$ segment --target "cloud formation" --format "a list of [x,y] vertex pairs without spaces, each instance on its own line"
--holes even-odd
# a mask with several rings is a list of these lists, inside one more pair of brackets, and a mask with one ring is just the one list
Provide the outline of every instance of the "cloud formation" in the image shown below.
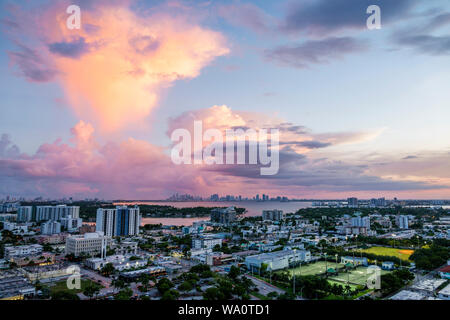
[[[163,9],[140,15],[131,10],[127,2],[101,2],[82,3],[82,30],[70,30],[65,26],[68,16],[65,12],[67,2],[59,2],[44,9],[37,15],[22,9],[15,11],[17,21],[34,22],[22,25],[13,34],[18,43],[18,50],[9,53],[12,63],[18,67],[24,77],[31,81],[42,82],[56,80],[62,86],[71,105],[79,117],[94,122],[100,126],[101,131],[109,132],[142,122],[157,105],[161,90],[169,87],[177,80],[199,77],[201,70],[216,58],[229,52],[225,39],[221,34],[203,27],[186,16],[179,15],[175,16],[165,13]],[[26,46],[22,44],[31,37],[34,41]]]
[[[358,192],[413,192],[417,194],[429,190],[447,190],[450,182],[436,178],[450,174],[448,155],[408,160],[398,163],[391,159],[378,159],[363,165],[351,161],[328,157],[323,152],[330,146],[345,143],[356,143],[377,137],[366,133],[316,134],[301,125],[289,123],[271,115],[234,111],[226,106],[215,106],[208,108],[184,113],[170,120],[168,133],[177,128],[191,129],[194,120],[202,120],[205,128],[229,129],[234,128],[280,128],[280,172],[273,176],[260,176],[259,165],[176,165],[171,162],[169,149],[131,138],[113,142],[100,143],[96,138],[94,128],[91,124],[81,121],[71,130],[72,137],[68,143],[59,140],[41,145],[36,153],[31,155],[21,153],[8,136],[3,135],[0,141],[0,175],[5,182],[0,188],[0,193],[10,193],[16,190],[28,195],[90,197],[114,199],[120,198],[139,199],[163,198],[175,192],[207,195],[214,192],[250,195],[262,192],[292,196],[306,195],[316,197]],[[418,165],[423,167],[423,179],[418,178]],[[318,148],[323,150],[319,156],[315,153]],[[403,170],[397,170],[397,166],[401,166]],[[392,176],[396,172],[402,176]],[[204,147],[210,143],[206,141]]]
[[312,64],[319,64],[328,63],[331,59],[342,58],[344,55],[352,53],[365,51],[368,47],[366,43],[350,37],[332,37],[321,40],[316,40],[308,41],[296,46],[281,46],[274,49],[268,50],[265,53],[266,58],[282,65],[298,68],[305,68]]
[[322,36],[334,34],[347,30],[361,30],[366,28],[366,21],[368,16],[366,13],[368,6],[376,4],[382,8],[382,14],[383,24],[390,23],[395,21],[407,15],[417,2],[416,0],[379,0],[374,2],[373,0],[335,0],[331,1],[323,0],[309,0],[292,3],[285,19],[282,23],[281,30],[288,32],[298,32],[316,36]]

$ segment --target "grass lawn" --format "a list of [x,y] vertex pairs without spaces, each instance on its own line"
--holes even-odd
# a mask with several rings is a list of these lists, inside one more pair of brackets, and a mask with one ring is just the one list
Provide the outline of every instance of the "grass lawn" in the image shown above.
[[410,261],[409,258],[414,252],[414,250],[399,249],[387,247],[380,247],[376,246],[378,247],[371,247],[367,249],[363,249],[357,250],[367,253],[383,256],[394,256],[399,258],[405,261]]
[[98,286],[103,289],[103,286],[88,279],[81,279],[81,289],[75,289],[71,290],[67,288],[67,285],[66,280],[56,282],[56,283],[50,285],[49,288],[51,293],[54,293],[62,291],[70,291],[75,293],[79,293],[83,292],[86,287],[91,284]]

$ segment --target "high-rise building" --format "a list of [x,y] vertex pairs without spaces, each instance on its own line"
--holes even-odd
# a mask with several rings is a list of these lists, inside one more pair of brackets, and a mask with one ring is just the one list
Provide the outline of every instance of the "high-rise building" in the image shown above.
[[32,212],[33,207],[31,206],[22,206],[18,208],[17,219],[18,222],[29,222],[33,220]]
[[358,199],[356,197],[352,197],[347,199],[348,205],[348,207],[353,208],[357,208],[358,206]]
[[75,219],[79,218],[79,206],[73,206],[60,205],[56,206],[37,206],[36,211],[36,222],[45,221],[59,221],[64,218],[71,217]]
[[50,235],[57,234],[61,233],[61,223],[60,223],[56,221],[48,221],[44,223],[43,223],[41,227],[41,233],[45,235]]
[[280,221],[284,219],[284,214],[282,210],[263,210],[262,215],[263,220]]
[[115,236],[124,236],[135,235],[139,234],[139,228],[141,219],[140,214],[139,207],[137,206],[130,208],[126,206],[118,206],[114,209],[102,209],[100,207],[97,211],[96,227],[96,231],[101,231],[105,233],[105,235],[110,237]]
[[407,215],[400,215],[396,217],[396,221],[397,225],[400,229],[408,229],[409,227],[409,220]]
[[225,209],[221,208],[213,209],[211,212],[211,221],[214,222],[224,224],[228,224],[232,222],[236,221],[237,217],[236,216],[236,212],[234,207],[230,207]]

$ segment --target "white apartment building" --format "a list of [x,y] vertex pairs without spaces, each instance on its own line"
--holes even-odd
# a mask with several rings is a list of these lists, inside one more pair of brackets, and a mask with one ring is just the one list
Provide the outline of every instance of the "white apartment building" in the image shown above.
[[284,219],[284,214],[282,210],[263,210],[262,213],[262,219],[265,220],[276,221],[280,221]]
[[61,219],[70,217],[75,219],[79,218],[79,206],[73,206],[60,205],[56,206],[36,206],[36,221],[40,222],[41,221],[60,221]]
[[62,218],[61,220],[61,224],[66,230],[70,232],[78,230],[82,225],[82,221],[83,222],[81,218],[76,218],[69,217],[65,218]]
[[45,235],[50,235],[57,234],[61,233],[61,223],[60,223],[56,221],[47,221],[41,225],[41,233]]
[[118,206],[114,209],[104,209],[100,208],[97,210],[96,227],[96,231],[104,232],[105,235],[110,237],[117,236],[121,236],[138,235],[141,219],[140,211],[138,206],[131,208],[124,206]]
[[211,249],[215,247],[217,245],[222,246],[222,239],[218,238],[194,238],[196,239],[192,239],[192,248],[195,249]]
[[11,258],[19,256],[33,255],[37,255],[42,253],[44,248],[40,245],[38,244],[35,244],[31,245],[17,246],[5,247],[4,250],[5,259],[9,260]]
[[93,233],[86,233],[83,235],[77,235],[71,236],[66,239],[66,254],[75,254],[73,255],[78,256],[84,253],[93,256],[100,254],[104,257],[106,256],[106,251],[108,239],[102,232],[97,232]]
[[396,217],[396,221],[397,225],[400,229],[408,229],[409,227],[409,219],[407,215],[400,215]]
[[28,222],[32,221],[32,206],[22,206],[18,208],[17,219],[18,222]]

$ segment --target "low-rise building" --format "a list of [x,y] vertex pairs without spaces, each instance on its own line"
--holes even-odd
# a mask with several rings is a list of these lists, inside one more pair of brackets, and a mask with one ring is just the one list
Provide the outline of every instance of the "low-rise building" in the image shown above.
[[107,243],[109,238],[105,236],[101,231],[93,233],[87,233],[83,235],[77,235],[71,236],[66,239],[66,245],[65,249],[67,254],[72,254],[76,256],[80,256],[82,254],[93,256],[100,254],[104,257],[106,256],[106,251]]
[[13,246],[9,246],[4,248],[5,252],[4,250],[5,259],[10,260],[10,259],[18,256],[22,256],[37,255],[42,253],[43,252],[43,248],[41,245],[37,244],[31,244],[33,245]]
[[394,262],[388,261],[384,261],[386,262],[382,262],[382,269],[385,270],[393,270],[395,267]]
[[450,300],[450,284],[445,287],[445,288],[438,292],[438,297],[441,299],[446,300]]
[[109,256],[103,259],[101,258],[93,258],[85,260],[85,265],[91,269],[96,270],[100,270],[107,264],[111,263],[115,269],[119,271],[128,270],[134,268],[138,268],[145,267],[148,263],[147,259],[142,259],[132,260],[128,257],[123,255],[112,255],[114,256]]
[[446,279],[450,279],[450,265],[448,265],[440,269],[439,270],[439,274],[441,278]]
[[311,260],[311,256],[310,251],[302,250],[283,250],[274,252],[259,254],[260,255],[249,256],[245,258],[245,263],[248,269],[254,271],[260,271],[263,265],[267,266],[267,270],[271,270],[273,271],[291,267],[301,262],[307,262]]
[[22,268],[24,274],[29,280],[33,282],[37,280],[56,278],[63,278],[68,276],[73,273],[71,269],[68,265],[61,263],[60,264],[56,264],[44,266],[29,266]]
[[204,237],[206,238],[196,238],[192,239],[192,248],[195,249],[211,249],[215,247],[217,245],[222,246],[222,242],[223,240],[219,238],[209,238]]
[[0,300],[21,300],[28,296],[33,296],[35,293],[35,288],[27,278],[20,272],[16,270],[9,270],[0,272]]
[[357,257],[345,256],[346,257],[341,257],[341,263],[344,264],[351,264],[354,266],[360,266],[358,265],[368,266],[368,262],[367,258],[363,257],[361,258]]

